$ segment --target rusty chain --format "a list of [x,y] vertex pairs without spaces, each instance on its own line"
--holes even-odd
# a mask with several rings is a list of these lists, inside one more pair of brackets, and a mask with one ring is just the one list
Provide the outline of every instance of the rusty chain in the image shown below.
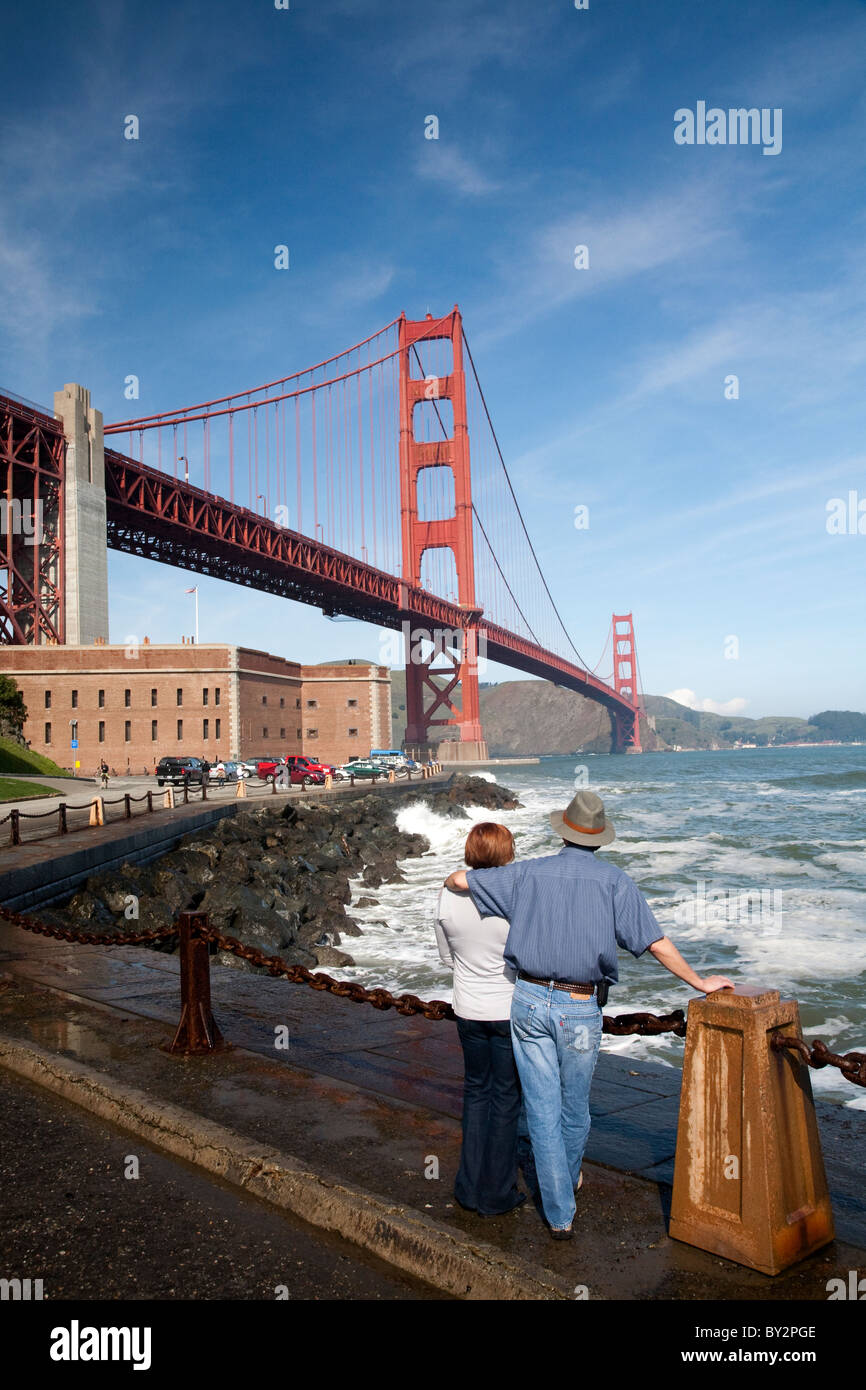
[[771,1040],[771,1048],[776,1051],[791,1049],[797,1051],[804,1062],[814,1069],[821,1069],[828,1065],[836,1067],[841,1071],[846,1080],[856,1085],[866,1086],[866,1053],[852,1052],[842,1055],[831,1052],[820,1039],[816,1039],[810,1047],[802,1040],[789,1035],[776,1035]]
[[[383,987],[366,988],[356,981],[338,981],[324,972],[313,972],[301,964],[292,965],[277,955],[269,955],[213,928],[199,926],[196,931],[199,938],[266,970],[269,974],[359,1003],[367,1003],[380,1010],[394,1009],[403,1016],[420,1015],[432,1021],[452,1020],[456,1017],[450,1003],[437,999],[426,1001],[411,993],[393,994]],[[25,930],[72,944],[111,945],[148,945],[178,936],[179,928],[175,926],[134,933],[102,934],[58,927],[38,921],[0,906],[0,917]],[[866,1087],[866,1053],[852,1052],[843,1055],[832,1053],[820,1039],[810,1046],[793,1036],[773,1035],[771,1049],[778,1051],[788,1048],[797,1051],[805,1063],[817,1070],[829,1065],[838,1068],[847,1081]],[[687,1025],[684,1010],[678,1009],[661,1016],[646,1012],[603,1015],[603,1033],[615,1036],[656,1036],[666,1032],[682,1037],[686,1035]]]
[[178,926],[157,929],[136,933],[125,933],[121,932],[110,934],[89,933],[70,928],[62,928],[33,919],[0,906],[0,917],[32,933],[64,941],[71,944],[110,945],[129,945],[150,944],[156,941],[178,936]]

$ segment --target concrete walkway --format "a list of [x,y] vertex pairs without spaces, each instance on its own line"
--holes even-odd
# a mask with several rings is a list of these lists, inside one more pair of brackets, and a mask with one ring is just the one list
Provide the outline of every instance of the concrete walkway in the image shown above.
[[159,1049],[175,1029],[179,1012],[178,958],[138,949],[67,946],[1,923],[0,1062],[230,1180],[362,1245],[455,1297],[564,1298],[583,1288],[591,1298],[662,1299],[749,1298],[826,1300],[826,1280],[866,1266],[866,1211],[862,1178],[864,1113],[826,1104],[817,1105],[837,1225],[837,1242],[774,1280],[673,1241],[666,1234],[680,1072],[602,1054],[592,1094],[593,1125],[572,1243],[552,1243],[531,1201],[506,1217],[484,1219],[458,1209],[451,1195],[460,1146],[461,1058],[454,1025],[384,1013],[304,987],[231,969],[212,967],[214,1013],[233,1050],[203,1059],[175,1059]]

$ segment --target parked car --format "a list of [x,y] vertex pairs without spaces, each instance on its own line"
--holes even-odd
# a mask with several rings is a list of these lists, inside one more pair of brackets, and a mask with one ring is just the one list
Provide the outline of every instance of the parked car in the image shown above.
[[320,773],[324,775],[330,775],[339,780],[339,770],[336,766],[324,761],[318,761],[308,755],[286,755],[284,761],[291,767],[311,773]]
[[280,775],[288,775],[291,785],[323,785],[325,781],[325,771],[314,770],[305,766],[297,766],[289,764],[284,760],[263,760],[258,763],[257,770],[258,777],[263,781],[270,782]]
[[[250,774],[243,765],[232,761],[224,761],[222,765],[224,769],[224,778],[225,782],[242,780]],[[218,768],[220,763],[215,763],[210,766],[209,771],[209,781],[219,782]]]
[[390,769],[383,764],[367,758],[356,758],[342,765],[338,770],[345,779],[353,775],[359,778],[387,778]]
[[162,786],[166,782],[173,784],[193,783],[202,784],[203,780],[203,769],[201,760],[196,757],[165,757],[158,762],[156,775],[158,786]]

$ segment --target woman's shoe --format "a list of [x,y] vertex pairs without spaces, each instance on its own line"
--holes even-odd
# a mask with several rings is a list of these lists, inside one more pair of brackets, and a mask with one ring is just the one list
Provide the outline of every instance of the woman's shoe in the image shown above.
[[483,1217],[503,1215],[515,1209],[521,1205],[526,1201],[526,1195],[521,1193],[516,1198],[514,1202],[508,1207],[496,1212],[483,1212],[479,1210],[477,1214]]
[[477,1208],[464,1204],[454,1193],[454,1199],[457,1204],[462,1210],[473,1213],[477,1213]]

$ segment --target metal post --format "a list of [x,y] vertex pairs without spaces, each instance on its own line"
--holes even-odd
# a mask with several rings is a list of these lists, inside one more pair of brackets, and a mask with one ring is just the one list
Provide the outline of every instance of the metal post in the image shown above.
[[14,846],[20,845],[21,841],[20,836],[20,813],[17,808],[10,811],[10,843]]
[[147,808],[148,812],[153,812],[153,794],[152,789],[147,789]]
[[124,814],[126,819],[131,819],[132,817],[131,795],[127,792],[124,796]]
[[59,820],[58,833],[62,835],[68,833],[67,816],[67,803],[61,802],[58,806],[58,814]]
[[165,1049],[170,1053],[181,1053],[187,1055],[203,1055],[228,1048],[212,1013],[211,1005],[208,943],[197,934],[199,929],[208,925],[207,913],[182,912],[178,917],[180,944],[181,1012],[179,1025],[173,1040]]

